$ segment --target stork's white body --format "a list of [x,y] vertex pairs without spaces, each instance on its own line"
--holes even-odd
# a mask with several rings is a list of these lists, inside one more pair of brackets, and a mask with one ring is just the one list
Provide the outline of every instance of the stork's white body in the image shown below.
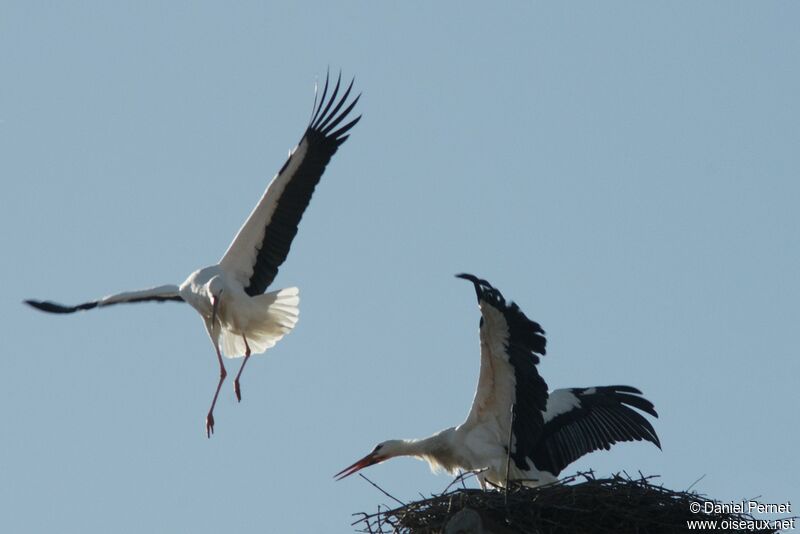
[[[293,287],[254,296],[248,295],[240,284],[225,272],[219,264],[195,271],[178,289],[178,294],[201,315],[214,345],[219,347],[227,358],[235,358],[245,356],[249,347],[251,354],[260,354],[272,347],[296,325],[299,317],[299,288]],[[212,279],[217,280],[220,288],[216,316],[216,322],[212,321],[213,306],[206,289]]]
[[336,475],[340,479],[369,466],[397,456],[413,456],[427,461],[434,471],[443,470],[453,474],[459,471],[478,471],[478,479],[482,487],[503,487],[511,480],[533,486],[554,482],[563,468],[588,452],[609,447],[619,441],[647,440],[661,447],[653,426],[635,408],[657,417],[652,403],[640,396],[641,392],[629,386],[613,386],[561,389],[548,393],[547,385],[537,371],[538,358],[545,354],[546,339],[540,325],[528,319],[515,303],[507,303],[500,293],[487,282],[470,275],[457,275],[474,283],[482,318],[480,327],[481,363],[478,384],[470,412],[463,424],[445,430],[421,440],[391,440],[380,443],[369,454]]

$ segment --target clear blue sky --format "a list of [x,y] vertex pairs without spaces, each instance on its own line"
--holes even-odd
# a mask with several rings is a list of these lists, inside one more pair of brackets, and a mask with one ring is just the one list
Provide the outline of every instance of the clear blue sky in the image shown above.
[[[656,404],[663,451],[639,443],[588,456],[567,470],[658,474],[669,488],[683,489],[705,474],[697,489],[725,502],[760,495],[765,502],[800,502],[798,486],[798,303],[800,299],[800,74],[800,4],[789,2],[513,2],[500,8],[476,2],[296,2],[270,6],[260,2],[85,2],[68,7],[4,1],[0,18],[0,142],[2,273],[0,387],[0,530],[7,532],[350,532],[351,515],[389,501],[359,477],[335,483],[331,476],[386,438],[420,437],[461,422],[468,412],[478,373],[478,314],[471,286],[451,276],[464,270],[487,278],[546,328],[550,345],[540,369],[551,387],[631,384]],[[25,297],[77,302],[119,291],[182,281],[193,269],[216,262],[302,132],[311,109],[314,83],[329,65],[356,79],[363,119],[327,169],[275,287],[301,286],[301,321],[292,335],[248,365],[239,406],[228,382],[217,409],[217,434],[206,440],[203,421],[216,380],[216,360],[197,313],[178,304],[126,306],[63,317],[44,315],[19,304]],[[402,500],[441,490],[450,482],[411,458],[369,468],[367,475]]]

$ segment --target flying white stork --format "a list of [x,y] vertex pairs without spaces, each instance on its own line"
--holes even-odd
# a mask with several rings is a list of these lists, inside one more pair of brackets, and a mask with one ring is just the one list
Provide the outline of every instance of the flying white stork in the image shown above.
[[348,137],[347,133],[360,119],[360,115],[341,126],[359,100],[359,94],[346,106],[353,84],[353,80],[339,99],[341,73],[332,92],[328,98],[329,80],[327,76],[321,97],[315,101],[310,122],[303,136],[267,189],[217,264],[195,271],[180,285],[165,285],[148,289],[115,294],[74,306],[67,306],[47,301],[25,300],[27,304],[46,312],[62,314],[123,303],[176,301],[188,303],[200,313],[215,349],[219,365],[219,379],[206,420],[206,430],[209,438],[214,430],[213,412],[223,382],[227,374],[222,358],[222,352],[229,358],[245,357],[234,382],[236,398],[241,401],[240,379],[242,371],[251,354],[264,352],[292,330],[298,319],[299,290],[295,287],[264,293],[273,281],[287,256],[301,218],[328,163],[339,147]]
[[587,453],[608,448],[616,442],[646,440],[660,447],[660,442],[652,425],[636,409],[657,417],[653,404],[641,396],[641,391],[629,386],[606,386],[560,389],[548,393],[547,385],[536,369],[540,357],[546,354],[544,332],[539,324],[528,319],[515,303],[507,303],[499,291],[486,282],[468,273],[456,275],[474,284],[482,317],[480,323],[481,363],[478,384],[470,413],[463,424],[445,429],[425,439],[413,440],[390,440],[378,444],[369,454],[334,476],[340,480],[366,467],[399,456],[413,456],[427,461],[433,470],[457,471],[483,470],[478,475],[480,486],[505,486],[507,479],[533,486],[553,482],[564,468]]

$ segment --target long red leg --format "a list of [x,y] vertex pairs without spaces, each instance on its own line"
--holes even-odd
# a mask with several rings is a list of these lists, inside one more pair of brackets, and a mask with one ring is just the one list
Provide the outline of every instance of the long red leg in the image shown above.
[[214,329],[217,317],[219,302],[219,296],[212,297],[212,313],[211,322],[206,324],[210,336],[214,345],[220,369],[219,381],[206,419],[206,427],[208,439],[214,431],[214,420],[213,413],[222,384],[227,376],[227,372],[224,366],[221,353],[216,336],[214,334]]
[[246,350],[245,353],[245,357],[238,373],[235,379],[234,384],[234,389],[237,400],[239,403],[241,400],[241,392],[239,380],[243,370],[251,354],[251,352],[245,336],[243,334],[243,338],[245,345]]
[[209,438],[214,431],[214,420],[213,413],[221,387],[227,375],[227,372],[224,366],[221,354],[219,348],[215,346],[220,369],[219,381],[212,401],[210,409],[207,415],[206,422],[207,435]]

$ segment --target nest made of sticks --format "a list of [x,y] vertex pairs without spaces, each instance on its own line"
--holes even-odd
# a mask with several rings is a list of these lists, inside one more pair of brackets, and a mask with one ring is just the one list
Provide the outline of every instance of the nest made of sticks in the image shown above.
[[[685,532],[689,531],[688,521],[717,520],[717,529],[729,532],[777,532],[777,528],[756,523],[741,523],[756,520],[746,513],[704,513],[704,502],[718,503],[691,491],[673,491],[651,483],[652,478],[641,475],[637,478],[618,474],[608,478],[597,478],[590,472],[569,477],[553,484],[533,488],[520,486],[492,491],[465,488],[462,477],[460,488],[450,491],[452,484],[442,493],[391,509],[384,509],[372,514],[360,513],[361,518],[353,524],[360,532],[371,534],[406,533],[411,534],[431,534],[463,531],[448,522],[463,510],[462,515],[478,513],[475,522],[484,529],[476,531],[497,534],[530,533],[550,534],[617,533],[662,533]],[[694,514],[689,507],[694,503],[700,503],[701,511]],[[376,485],[387,496],[394,498]]]

